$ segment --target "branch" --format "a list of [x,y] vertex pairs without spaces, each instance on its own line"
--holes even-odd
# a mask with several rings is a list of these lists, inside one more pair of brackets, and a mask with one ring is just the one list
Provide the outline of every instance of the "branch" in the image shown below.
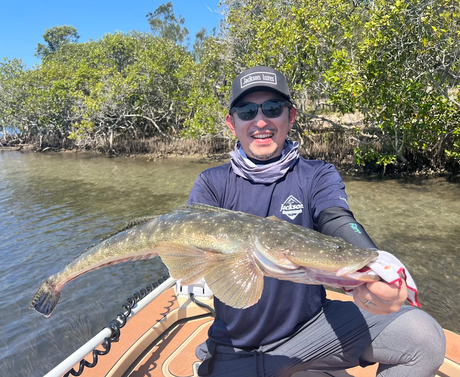
[[138,117],[143,118],[151,122],[162,136],[167,137],[169,137],[161,131],[161,129],[156,122],[152,119],[144,115],[132,114],[124,114],[123,117]]

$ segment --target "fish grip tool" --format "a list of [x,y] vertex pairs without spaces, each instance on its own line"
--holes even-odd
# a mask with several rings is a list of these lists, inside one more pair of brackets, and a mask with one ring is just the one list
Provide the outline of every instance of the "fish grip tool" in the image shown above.
[[117,318],[111,321],[106,327],[111,330],[111,336],[105,338],[101,345],[105,349],[101,350],[95,349],[92,352],[93,361],[91,363],[85,359],[80,360],[78,372],[73,367],[62,376],[64,377],[69,377],[69,375],[76,376],[80,376],[83,372],[85,367],[88,368],[93,368],[97,365],[99,356],[103,356],[109,353],[113,342],[118,342],[121,334],[121,329],[126,323],[128,318],[131,314],[132,310],[136,304],[155,289],[161,284],[169,278],[165,276],[157,281],[135,293],[131,296],[127,298],[127,302],[121,306],[126,311],[123,313],[118,313]]

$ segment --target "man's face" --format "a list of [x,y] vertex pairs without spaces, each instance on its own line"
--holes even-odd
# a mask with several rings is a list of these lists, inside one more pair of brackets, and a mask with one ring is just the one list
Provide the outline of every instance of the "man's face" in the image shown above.
[[[296,109],[285,106],[281,115],[276,118],[269,118],[264,114],[260,107],[255,118],[248,121],[241,120],[238,116],[236,112],[232,115],[226,115],[226,123],[232,133],[240,142],[241,146],[248,157],[263,161],[279,156],[282,152],[284,146],[284,142],[295,121],[297,113]],[[266,91],[261,91],[248,94],[240,99],[237,104],[252,102],[257,104],[261,104],[266,101],[274,99],[285,100],[283,97],[275,93]]]

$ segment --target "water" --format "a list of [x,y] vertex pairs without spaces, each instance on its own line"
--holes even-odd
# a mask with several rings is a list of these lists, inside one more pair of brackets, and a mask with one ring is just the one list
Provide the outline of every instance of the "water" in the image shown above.
[[[164,213],[186,202],[190,190],[199,172],[218,163],[198,160],[172,159],[149,162],[144,159],[109,158],[87,154],[42,154],[0,151],[0,292],[0,374],[7,376],[41,376],[83,344],[116,317],[127,297],[165,274],[167,269],[156,259],[119,264],[91,272],[66,285],[56,310],[50,318],[46,319],[28,308],[31,299],[43,279],[58,271],[75,256],[102,237],[122,227],[126,221],[140,216]],[[344,177],[352,210],[379,247],[394,253],[408,266],[418,285],[421,304],[446,328],[460,333],[460,286],[458,270],[460,266],[460,184],[449,183],[441,179],[429,180],[385,180]]]

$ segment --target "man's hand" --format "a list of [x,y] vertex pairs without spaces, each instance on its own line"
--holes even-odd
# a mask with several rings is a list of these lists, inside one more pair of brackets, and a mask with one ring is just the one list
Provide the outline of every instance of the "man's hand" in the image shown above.
[[403,278],[402,283],[398,282],[391,284],[384,282],[370,282],[353,289],[353,297],[356,304],[361,308],[373,314],[383,314],[387,315],[393,312],[398,311],[407,299],[407,288],[406,283]]

